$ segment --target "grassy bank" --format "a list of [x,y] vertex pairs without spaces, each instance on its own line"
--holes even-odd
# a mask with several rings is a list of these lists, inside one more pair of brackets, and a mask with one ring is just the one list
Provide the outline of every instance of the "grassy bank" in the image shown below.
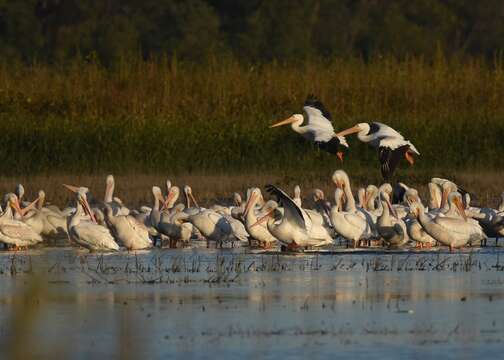
[[[299,111],[308,92],[317,94],[331,111],[336,129],[342,129],[361,121],[383,121],[400,130],[415,143],[422,155],[414,169],[401,170],[404,176],[434,169],[499,170],[504,163],[504,65],[500,60],[490,64],[477,60],[446,59],[439,55],[434,64],[415,58],[399,61],[384,57],[365,63],[356,59],[309,60],[301,63],[246,65],[229,58],[209,60],[198,65],[179,62],[175,59],[162,59],[155,61],[128,60],[108,69],[94,62],[77,61],[64,65],[42,65],[4,64],[0,66],[0,132],[2,140],[0,155],[0,170],[5,174],[68,172],[73,173],[127,173],[138,172],[183,174],[190,173],[238,173],[246,170],[279,174],[318,173],[340,166],[335,158],[312,148],[289,129],[267,129],[270,123]],[[351,150],[343,167],[350,170],[368,168],[371,176],[379,176],[375,152],[351,138]]]
[[[253,186],[261,187],[264,191],[265,184],[276,184],[292,194],[295,184],[301,185],[303,198],[307,207],[311,207],[312,191],[315,188],[323,189],[328,199],[333,200],[335,188],[331,180],[332,170],[328,169],[316,174],[308,174],[299,176],[287,175],[278,175],[270,173],[238,174],[233,175],[225,174],[218,175],[198,174],[186,175],[166,174],[128,174],[115,176],[116,182],[115,195],[122,199],[128,206],[136,207],[147,204],[152,204],[151,186],[158,185],[166,192],[164,183],[168,177],[173,184],[179,186],[190,185],[197,200],[203,206],[208,206],[216,203],[231,204],[233,192],[239,192],[245,200],[246,189]],[[105,180],[106,174],[90,175],[53,174],[48,175],[28,175],[4,176],[0,177],[0,195],[13,191],[17,183],[21,182],[25,186],[27,199],[34,199],[39,189],[45,189],[48,201],[61,206],[73,199],[73,195],[60,184],[64,183],[85,186],[90,188],[94,196],[98,199],[102,199],[105,189]],[[496,206],[500,200],[500,194],[504,189],[504,178],[500,172],[489,171],[481,172],[445,172],[433,173],[453,180],[473,194],[473,204],[481,206]],[[352,187],[355,193],[358,187],[365,186],[370,183],[381,184],[381,179],[379,175],[373,176],[364,170],[356,170],[350,172]],[[428,172],[420,171],[414,176],[404,179],[407,184],[418,189],[424,201],[428,201],[427,184],[432,174]]]

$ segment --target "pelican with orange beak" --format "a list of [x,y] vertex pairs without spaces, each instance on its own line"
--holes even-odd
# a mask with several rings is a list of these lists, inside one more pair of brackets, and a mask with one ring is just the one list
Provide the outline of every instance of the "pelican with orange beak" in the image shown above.
[[[76,194],[76,210],[74,214],[68,218],[68,230],[69,238],[77,244],[91,251],[115,251],[119,250],[119,246],[115,241],[108,228],[97,224],[93,213],[87,200],[87,188],[82,187],[77,189]],[[75,187],[64,185],[69,190],[74,191]],[[87,220],[85,215],[88,215],[91,221]]]
[[342,137],[356,133],[359,140],[363,142],[368,143],[373,147],[378,149],[378,154],[381,165],[381,170],[383,178],[387,181],[392,176],[402,156],[412,165],[414,164],[413,154],[420,155],[417,149],[410,141],[405,139],[401,134],[389,126],[378,122],[360,123],[335,135]]
[[[267,225],[268,231],[289,249],[296,249],[302,247],[318,247],[332,244],[333,240],[325,227],[312,221],[310,217],[305,210],[300,207],[282,190],[272,185],[267,185],[266,190],[277,197],[278,203],[274,202],[269,211],[252,226],[257,226],[267,220]],[[278,209],[278,205],[282,206],[284,210],[283,213]]]
[[307,122],[303,127],[304,117],[302,114],[295,114],[288,118],[269,126],[272,128],[290,124],[292,129],[306,139],[315,143],[321,149],[337,156],[342,162],[345,151],[348,147],[346,140],[343,136],[339,136],[335,133],[334,128],[331,122],[331,116],[322,103],[318,99],[313,96],[308,96],[304,104],[303,109],[307,116]]
[[21,221],[13,219],[13,209],[18,212],[22,211],[19,205],[19,201],[17,197],[14,193],[7,194],[7,206],[5,212],[0,218],[0,241],[8,245],[12,245],[16,250],[20,248],[34,245],[42,241],[42,237],[38,234],[28,225]]
[[[254,226],[258,221],[258,217],[255,208],[261,199],[262,195],[259,188],[254,188],[249,192],[249,197],[245,206],[244,214],[245,224],[246,229],[251,236],[259,242],[261,247],[266,248],[270,248],[278,241],[270,232],[264,222],[260,224]],[[264,207],[264,209],[269,215],[273,209],[272,202],[268,202]]]
[[480,242],[486,238],[480,226],[476,223],[472,221],[467,221],[460,194],[452,192],[449,196],[449,202],[454,204],[459,211],[461,216],[456,217],[439,215],[433,218],[428,217],[421,202],[417,200],[410,205],[410,211],[418,220],[427,233],[440,243],[451,248],[450,250],[463,247],[469,243]]

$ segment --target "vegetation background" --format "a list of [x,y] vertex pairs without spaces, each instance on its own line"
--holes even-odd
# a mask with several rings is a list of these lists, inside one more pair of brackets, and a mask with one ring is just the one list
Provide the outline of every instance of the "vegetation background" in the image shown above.
[[183,0],[22,0],[0,0],[0,172],[14,176],[33,174],[103,174],[109,172],[126,175],[134,173],[167,174],[240,174],[249,172],[287,176],[325,176],[338,166],[373,179],[380,179],[376,152],[351,137],[349,153],[344,163],[314,148],[288,129],[269,129],[267,125],[301,111],[307,94],[317,94],[331,111],[336,130],[364,121],[382,121],[396,128],[413,141],[422,154],[413,169],[403,164],[397,178],[424,180],[427,176],[500,171],[504,164],[504,56],[504,1],[427,0],[354,0]]

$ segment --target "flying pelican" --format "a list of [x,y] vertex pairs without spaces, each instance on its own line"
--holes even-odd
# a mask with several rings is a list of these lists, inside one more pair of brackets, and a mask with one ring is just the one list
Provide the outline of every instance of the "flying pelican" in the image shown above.
[[[290,249],[295,249],[301,247],[313,246],[317,247],[332,244],[333,240],[325,227],[312,221],[312,220],[305,210],[300,207],[282,190],[272,185],[267,185],[266,190],[277,197],[278,203],[265,215],[256,222],[256,226],[267,220],[267,227],[270,233]],[[282,205],[284,210],[283,215],[278,208],[278,204]]]
[[414,164],[413,154],[421,155],[410,141],[405,139],[400,133],[387,125],[377,122],[371,123],[360,123],[346,130],[337,133],[337,136],[344,136],[356,133],[359,140],[363,142],[368,143],[373,147],[378,149],[378,154],[381,165],[381,172],[384,179],[387,180],[392,176],[402,156],[412,165]]
[[[249,197],[246,204],[244,213],[245,223],[246,228],[252,238],[256,239],[260,243],[261,247],[266,248],[270,248],[278,241],[269,231],[266,224],[263,223],[255,226],[252,226],[258,221],[258,217],[256,213],[255,208],[262,196],[261,192],[259,188],[253,188],[249,194]],[[267,211],[273,210],[273,205],[266,203],[269,205],[265,207]]]
[[451,217],[440,215],[432,218],[427,215],[423,206],[420,201],[413,202],[410,207],[411,211],[426,231],[431,236],[440,243],[446,246],[449,246],[451,250],[462,247],[469,243],[482,240],[483,233],[480,228],[476,227],[473,223],[467,221],[460,194],[451,196],[455,205],[459,210],[462,217]]
[[322,102],[313,96],[308,96],[304,104],[303,109],[307,116],[307,124],[302,126],[305,117],[301,114],[295,114],[288,118],[270,126],[270,128],[291,124],[291,128],[306,139],[315,143],[319,148],[332,154],[337,155],[340,160],[343,161],[344,151],[349,147],[344,137],[336,135],[331,120],[331,116],[322,103]]
[[[76,195],[77,205],[75,213],[68,218],[68,231],[70,239],[79,245],[92,251],[115,251],[119,250],[119,246],[115,241],[109,230],[105,227],[97,224],[93,213],[87,200],[87,188],[82,188],[82,187],[77,190]],[[69,190],[74,191],[71,187],[66,186]],[[90,222],[85,215],[87,215],[91,218]]]
[[8,245],[13,245],[16,250],[20,248],[34,245],[42,241],[42,237],[38,234],[28,225],[20,221],[13,219],[13,210],[20,212],[22,211],[19,205],[19,201],[17,197],[14,193],[7,194],[7,204],[5,212],[0,218],[0,241]]
[[138,250],[150,248],[154,245],[149,237],[149,231],[146,226],[138,221],[132,215],[114,215],[114,212],[111,206],[107,205],[104,210],[105,220],[115,238],[129,250]]

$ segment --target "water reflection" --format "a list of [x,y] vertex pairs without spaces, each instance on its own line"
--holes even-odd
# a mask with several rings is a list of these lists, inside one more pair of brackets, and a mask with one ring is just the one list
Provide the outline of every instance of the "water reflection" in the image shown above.
[[[455,357],[490,355],[499,350],[504,332],[504,319],[498,315],[504,310],[504,278],[498,258],[501,253],[498,249],[459,254],[367,254],[287,256],[283,255],[245,254],[241,250],[222,253],[199,250],[158,250],[133,254],[91,255],[70,249],[49,249],[16,255],[0,254],[0,316],[3,354],[19,335],[13,323],[18,316],[20,304],[36,313],[36,323],[29,326],[29,349],[39,356],[64,355],[74,358],[105,356],[161,358],[172,355],[208,358],[218,356],[258,356],[263,357],[328,355],[336,351],[344,356],[365,357],[400,355],[417,357],[421,355]],[[44,290],[28,301],[23,295],[28,292],[34,278]]]

